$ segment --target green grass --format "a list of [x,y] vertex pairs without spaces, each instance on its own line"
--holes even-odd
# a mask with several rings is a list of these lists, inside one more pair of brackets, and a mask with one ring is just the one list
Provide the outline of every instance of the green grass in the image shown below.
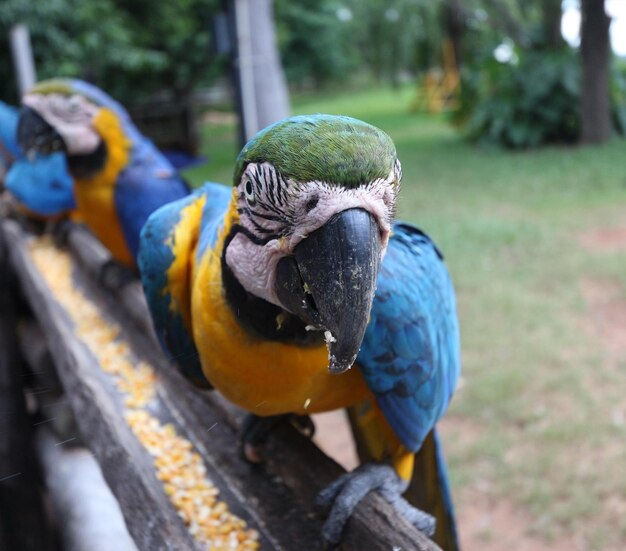
[[[536,522],[530,529],[547,538],[571,532],[591,542],[602,536],[603,546],[626,547],[626,533],[617,529],[616,503],[626,507],[625,430],[610,421],[617,410],[626,415],[626,360],[612,358],[595,332],[590,307],[582,294],[585,283],[608,281],[622,287],[620,300],[626,300],[626,250],[592,251],[581,246],[580,235],[596,228],[626,227],[626,142],[616,140],[606,146],[589,148],[549,148],[525,152],[478,149],[464,142],[444,118],[407,112],[413,89],[407,87],[398,91],[378,89],[294,98],[293,113],[339,113],[363,119],[387,131],[395,141],[405,174],[399,208],[400,217],[417,224],[434,238],[444,252],[458,292],[463,348],[463,384],[455,396],[444,430],[455,490],[461,497],[475,485],[486,482],[493,497],[504,497],[531,511]],[[196,182],[206,179],[230,182],[235,150],[232,123],[204,128],[207,152],[212,163],[188,175]]]

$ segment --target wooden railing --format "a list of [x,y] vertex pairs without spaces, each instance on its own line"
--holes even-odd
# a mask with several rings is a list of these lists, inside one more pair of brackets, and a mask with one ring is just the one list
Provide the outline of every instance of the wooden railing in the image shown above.
[[[24,380],[17,367],[23,360],[16,344],[15,325],[32,313],[43,334],[82,438],[91,450],[121,508],[128,529],[139,550],[190,550],[200,548],[168,499],[161,482],[156,477],[152,458],[138,441],[124,417],[120,397],[98,361],[77,335],[71,320],[33,262],[28,243],[33,238],[21,222],[6,216],[0,219],[0,409],[13,411],[10,417],[0,415],[0,505],[13,502],[12,519],[21,519],[23,530],[45,526],[42,509],[36,508],[36,491],[30,478],[20,476],[2,477],[33,470],[24,460],[34,448],[29,441],[31,432],[25,429],[28,414],[23,402]],[[321,548],[320,533],[325,516],[314,508],[315,495],[344,470],[293,427],[281,426],[268,439],[265,463],[254,466],[243,460],[238,447],[238,429],[243,413],[213,392],[199,392],[181,377],[156,342],[139,282],[133,281],[120,287],[108,287],[101,277],[103,266],[111,260],[109,254],[84,228],[72,224],[66,234],[67,247],[71,255],[73,284],[107,317],[123,328],[123,337],[137,357],[149,364],[155,370],[157,394],[151,411],[156,417],[175,426],[176,432],[188,440],[203,459],[206,471],[230,509],[260,533],[261,550],[312,550]],[[375,493],[362,500],[346,528],[340,549],[362,551],[421,550],[435,551],[439,548],[399,516]],[[47,550],[45,543],[32,536],[21,549]],[[29,307],[20,309],[20,299]],[[0,548],[4,548],[0,531]]]

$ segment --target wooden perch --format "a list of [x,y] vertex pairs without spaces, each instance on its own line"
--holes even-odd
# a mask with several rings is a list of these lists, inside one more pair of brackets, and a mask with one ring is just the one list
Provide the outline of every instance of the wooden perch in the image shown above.
[[17,343],[18,290],[15,275],[9,268],[7,244],[0,234],[0,549],[17,549],[25,551],[47,551],[52,549],[50,531],[45,518],[39,485],[39,473],[33,450],[33,433],[32,422],[28,414],[22,389],[24,384],[23,363]]
[[[136,356],[153,366],[158,376],[156,414],[162,419],[173,422],[177,431],[191,442],[203,458],[208,474],[233,512],[261,533],[261,549],[288,550],[314,550],[320,548],[320,533],[324,518],[314,507],[314,498],[320,490],[342,473],[343,469],[291,426],[280,427],[269,439],[266,450],[267,461],[261,465],[250,465],[240,457],[237,432],[242,413],[213,392],[199,392],[183,378],[156,345],[142,292],[137,282],[106,292],[93,281],[110,260],[108,253],[83,229],[71,226],[68,236],[69,249],[80,259],[73,275],[77,287],[110,318],[123,327],[125,339]],[[0,230],[9,246],[11,260],[24,292],[44,332],[70,404],[75,413],[82,437],[92,450],[112,491],[117,498],[131,534],[140,550],[193,549],[197,546],[170,503],[155,475],[151,459],[134,436],[122,415],[118,396],[97,362],[73,331],[70,319],[54,298],[32,261],[27,248],[27,236],[16,221],[3,220]],[[403,519],[378,494],[370,494],[361,503],[346,528],[340,549],[376,551],[404,550],[437,551],[438,547]]]
[[118,504],[105,483],[98,465],[89,451],[82,447],[63,448],[46,428],[40,427],[37,432],[36,442],[50,500],[53,504],[64,551],[109,551],[113,549],[117,551],[138,551],[127,530]]

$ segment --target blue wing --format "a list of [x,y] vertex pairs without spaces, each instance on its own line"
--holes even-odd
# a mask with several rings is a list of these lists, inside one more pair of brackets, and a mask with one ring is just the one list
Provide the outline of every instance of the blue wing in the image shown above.
[[370,320],[357,361],[369,388],[373,391],[384,416],[404,446],[411,451],[417,451],[428,434],[445,411],[460,375],[460,348],[455,296],[451,281],[441,255],[429,237],[416,228],[407,224],[396,224],[380,272]]
[[138,255],[140,231],[151,214],[163,205],[175,201],[188,195],[190,191],[188,186],[177,174],[171,165],[154,146],[150,141],[142,137],[137,137],[133,144],[130,164],[120,173],[115,189],[115,207],[123,231],[127,246],[134,257]]
[[[181,219],[181,211],[195,202],[205,199],[202,215],[202,222],[222,219],[231,197],[231,188],[217,184],[206,184],[201,188],[184,198],[164,206],[150,216],[141,233],[141,240],[138,258],[143,288],[152,316],[156,332],[163,345],[178,363],[184,375],[198,386],[209,386],[202,372],[198,354],[190,330],[185,322],[185,316],[190,320],[190,306],[188,289],[181,293],[185,296],[173,297],[171,291],[173,287],[169,277],[180,277],[187,283],[190,279],[188,273],[171,274],[170,269],[177,255],[194,255],[194,246],[200,232],[200,227],[195,228],[196,234],[189,239],[189,247],[177,246],[174,239],[174,232]],[[191,262],[185,262],[184,266],[191,266]],[[182,289],[180,283],[177,288]]]

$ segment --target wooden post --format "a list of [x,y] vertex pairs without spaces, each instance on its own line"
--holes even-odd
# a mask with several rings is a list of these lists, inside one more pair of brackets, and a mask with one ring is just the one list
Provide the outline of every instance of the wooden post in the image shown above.
[[0,234],[0,549],[27,551],[46,551],[51,549],[51,536],[44,513],[39,489],[40,478],[33,447],[33,432],[31,422],[28,416],[23,391],[22,363],[17,344],[16,326],[17,322],[16,305],[17,286],[8,257],[4,240]]
[[18,93],[21,96],[35,84],[36,80],[35,68],[29,32],[27,27],[22,24],[17,24],[12,27],[10,33],[11,45],[15,69],[17,74],[18,88]]

